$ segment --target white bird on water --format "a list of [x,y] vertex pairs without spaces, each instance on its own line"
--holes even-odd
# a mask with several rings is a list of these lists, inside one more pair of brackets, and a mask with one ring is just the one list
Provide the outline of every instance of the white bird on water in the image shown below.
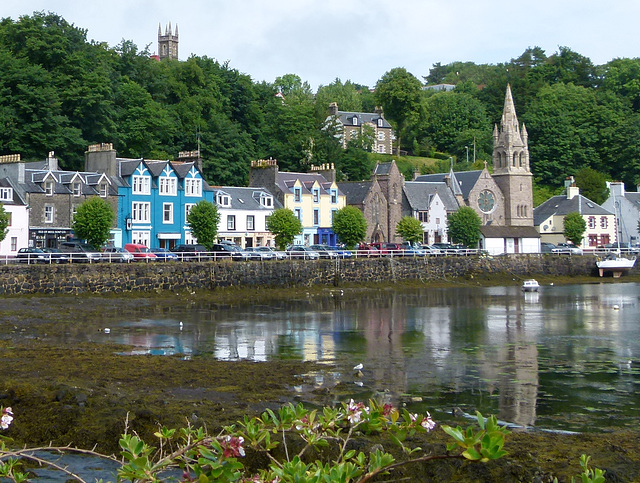
[[353,370],[362,370],[363,368],[363,364],[361,363],[357,364],[359,365],[354,366]]
[[180,330],[183,330],[183,322],[181,321],[180,320],[179,325]]
[[110,332],[110,328],[105,328],[104,331],[104,333],[109,334]]

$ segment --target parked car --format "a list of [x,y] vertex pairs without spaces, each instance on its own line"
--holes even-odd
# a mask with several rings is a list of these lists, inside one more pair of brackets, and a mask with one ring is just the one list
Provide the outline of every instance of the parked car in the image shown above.
[[170,250],[178,256],[180,260],[189,261],[193,261],[210,260],[211,256],[204,246],[200,244],[182,244],[174,246],[174,247]]
[[61,264],[66,263],[71,263],[71,256],[67,253],[63,253],[60,249],[54,248],[43,248],[42,251],[47,254],[48,254],[48,258],[51,263]]
[[605,249],[607,253],[612,252],[619,252],[623,253],[636,254],[640,253],[640,249],[636,247],[631,246],[628,242],[615,242],[614,243],[606,244]]
[[75,241],[67,241],[59,243],[59,248],[63,253],[68,253],[71,258],[71,262],[75,262],[96,263],[101,261],[102,255],[96,248],[86,243]]
[[583,250],[579,247],[571,243],[558,243],[556,248],[552,249],[552,253],[560,254],[581,255],[583,254]]
[[246,261],[250,259],[249,254],[243,250],[240,246],[234,244],[226,243],[220,243],[212,245],[211,254],[214,259],[231,259],[235,261]]
[[370,244],[370,245],[378,250],[381,255],[404,256],[404,251],[401,245],[397,243],[375,242]]
[[428,244],[423,244],[421,248],[425,251],[426,255],[439,255],[443,253],[440,249]]
[[379,250],[371,245],[366,243],[361,243],[357,246],[356,255],[359,257],[363,257],[370,258],[382,256]]
[[268,246],[260,246],[252,248],[252,251],[256,252],[265,253],[271,253],[273,254],[275,259],[278,260],[282,260],[287,258],[287,256],[285,252],[279,251],[272,247]]
[[135,261],[144,261],[148,262],[157,260],[157,256],[153,253],[150,250],[146,245],[140,244],[129,243],[124,246],[126,251],[130,252],[133,256]]
[[176,261],[179,259],[178,255],[165,248],[151,248],[151,252],[155,254],[157,261]]
[[320,254],[317,251],[313,250],[309,247],[301,245],[294,245],[287,248],[286,253],[288,258],[297,259],[313,260],[317,260],[320,258]]
[[439,242],[437,242],[430,245],[440,251],[441,254],[450,255],[458,254],[458,252],[454,245],[449,243]]
[[308,246],[312,250],[318,252],[320,259],[335,259],[339,257],[337,252],[330,247],[326,245],[320,244],[316,244]]
[[20,263],[26,263],[30,264],[37,263],[49,263],[49,258],[45,252],[42,249],[34,247],[28,247],[19,249],[16,258]]
[[553,249],[557,248],[555,244],[547,242],[541,242],[541,253],[552,253],[553,251]]
[[103,260],[112,263],[131,263],[134,259],[134,255],[128,251],[123,248],[119,247],[108,247],[103,250]]
[[[268,248],[270,247],[247,247],[244,251],[248,253],[249,260],[258,261],[267,261],[276,259],[276,253]],[[258,248],[267,248],[267,250],[258,250]]]

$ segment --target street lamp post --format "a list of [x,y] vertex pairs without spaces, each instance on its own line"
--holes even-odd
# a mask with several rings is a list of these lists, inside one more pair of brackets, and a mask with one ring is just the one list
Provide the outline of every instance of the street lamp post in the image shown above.
[[467,146],[465,146],[466,152],[466,161],[468,165],[469,159],[469,147]]

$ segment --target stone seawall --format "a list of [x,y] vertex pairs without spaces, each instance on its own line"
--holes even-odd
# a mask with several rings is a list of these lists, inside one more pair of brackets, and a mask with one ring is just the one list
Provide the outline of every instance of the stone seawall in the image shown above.
[[563,276],[597,276],[594,256],[514,255],[494,258],[465,257],[388,258],[306,261],[299,260],[259,262],[171,262],[167,263],[36,265],[25,266],[13,265],[0,266],[0,294],[53,293],[77,294],[86,293],[117,293],[174,290],[214,289],[218,287],[282,287],[324,285],[335,286],[352,283],[387,283],[416,280],[424,282],[437,281],[488,274],[501,274],[521,278],[534,277],[541,274]]

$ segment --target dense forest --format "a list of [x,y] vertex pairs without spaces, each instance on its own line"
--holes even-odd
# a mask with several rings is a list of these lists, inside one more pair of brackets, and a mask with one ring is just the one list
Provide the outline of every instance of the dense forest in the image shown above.
[[[429,75],[419,78],[400,67],[382,74],[376,86],[365,86],[339,79],[315,92],[296,74],[286,74],[271,83],[254,83],[251,77],[211,58],[192,55],[185,61],[151,59],[150,53],[125,40],[115,47],[87,41],[86,32],[54,14],[36,13],[13,20],[7,17],[0,22],[0,154],[20,153],[23,159],[43,159],[48,151],[54,151],[65,169],[82,169],[85,148],[91,143],[112,142],[120,156],[173,160],[181,150],[192,150],[200,143],[205,176],[211,184],[246,185],[251,159],[276,157],[282,170],[306,170],[310,164],[334,162],[342,179],[367,179],[376,156],[367,153],[366,133],[343,150],[335,136],[337,127],[326,123],[329,102],[337,102],[340,110],[372,112],[379,105],[395,129],[403,154],[444,159],[453,156],[463,170],[470,147],[474,146],[476,160],[491,160],[493,126],[500,121],[507,82],[511,85],[520,122],[525,122],[529,134],[531,162],[537,185],[551,189],[561,186],[566,176],[583,174],[586,167],[594,177],[623,180],[630,185],[640,180],[640,59],[621,58],[597,67],[586,57],[563,47],[548,57],[540,47],[527,48],[520,57],[498,65],[463,62],[425,67]],[[455,89],[448,92],[421,89],[425,84],[454,83]]]

